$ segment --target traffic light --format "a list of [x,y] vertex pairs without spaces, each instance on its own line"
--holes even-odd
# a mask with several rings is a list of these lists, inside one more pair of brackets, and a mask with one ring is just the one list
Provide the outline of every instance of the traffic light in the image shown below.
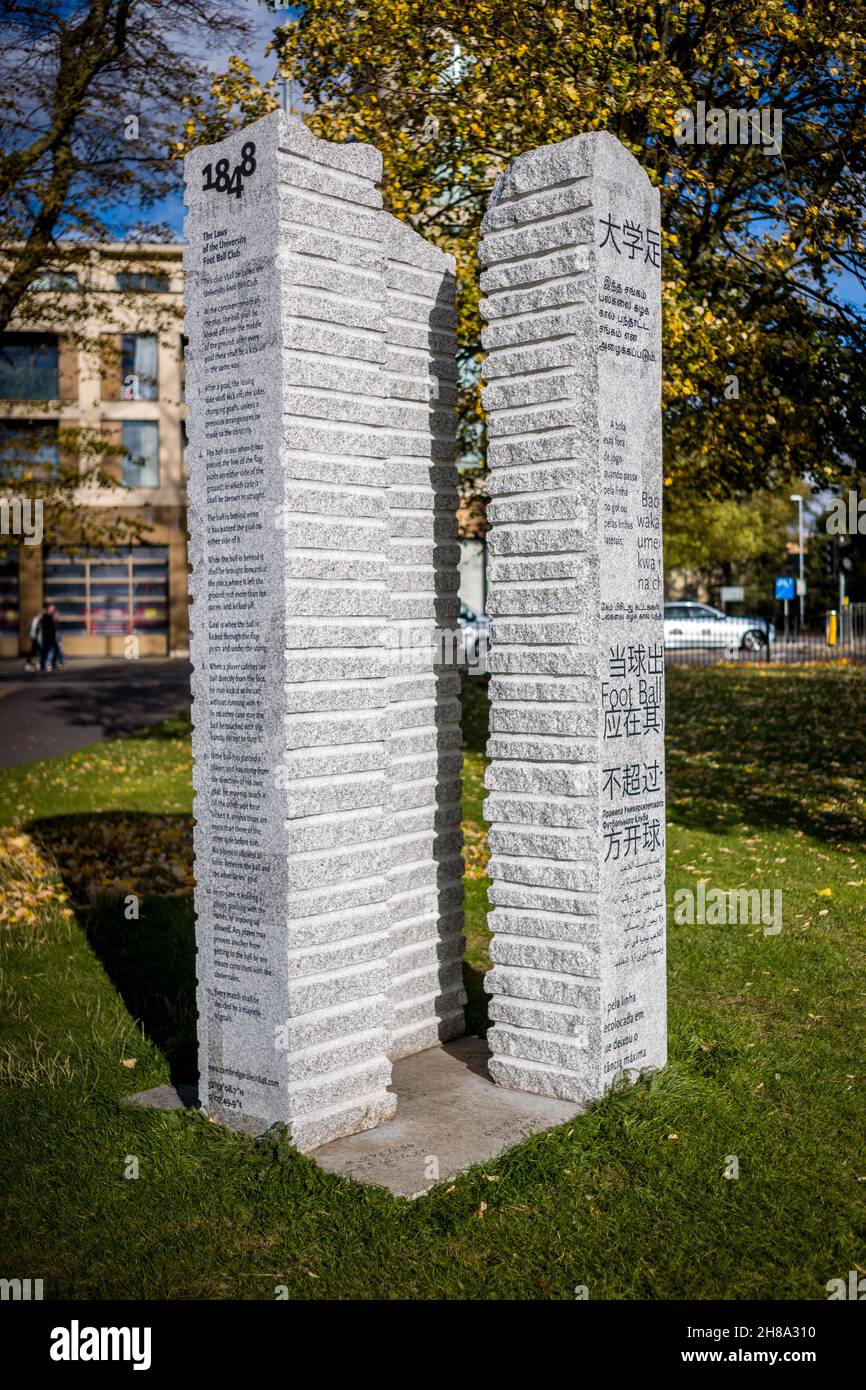
[[829,539],[823,543],[821,551],[821,557],[822,571],[825,578],[829,580],[835,579],[838,573],[837,564],[837,554],[835,540]]

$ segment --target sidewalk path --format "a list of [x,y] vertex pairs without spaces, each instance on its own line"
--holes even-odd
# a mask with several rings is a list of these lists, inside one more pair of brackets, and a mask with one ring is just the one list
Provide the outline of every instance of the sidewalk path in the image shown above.
[[139,660],[71,658],[63,670],[44,674],[25,673],[22,660],[0,660],[0,769],[71,752],[98,741],[115,737],[190,708],[190,664],[186,660],[145,659]]

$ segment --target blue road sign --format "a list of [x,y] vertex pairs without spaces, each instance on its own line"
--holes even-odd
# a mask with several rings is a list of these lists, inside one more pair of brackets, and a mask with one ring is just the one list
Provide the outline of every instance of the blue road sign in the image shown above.
[[776,600],[793,600],[796,595],[796,582],[794,577],[777,577],[775,583],[775,596]]

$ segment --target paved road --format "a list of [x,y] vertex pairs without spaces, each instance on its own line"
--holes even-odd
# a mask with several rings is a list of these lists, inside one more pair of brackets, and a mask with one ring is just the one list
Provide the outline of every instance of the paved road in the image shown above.
[[0,768],[7,768],[39,759],[71,752],[89,744],[126,733],[190,708],[190,664],[184,660],[143,659],[138,661],[71,658],[62,671],[40,674],[25,673],[22,660],[0,660]]

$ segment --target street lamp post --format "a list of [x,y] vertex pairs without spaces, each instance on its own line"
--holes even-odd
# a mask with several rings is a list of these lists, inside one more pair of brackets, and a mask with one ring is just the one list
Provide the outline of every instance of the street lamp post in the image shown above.
[[789,499],[798,504],[798,540],[799,562],[799,579],[798,583],[799,597],[800,627],[801,638],[804,630],[805,604],[804,559],[804,524],[803,497],[798,494],[792,494]]

